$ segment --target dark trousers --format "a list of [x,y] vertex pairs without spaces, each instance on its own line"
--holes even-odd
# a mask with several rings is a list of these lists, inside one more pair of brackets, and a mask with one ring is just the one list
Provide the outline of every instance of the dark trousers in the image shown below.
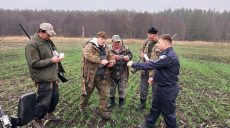
[[155,123],[158,118],[160,114],[162,114],[168,128],[175,128],[177,127],[176,122],[176,116],[175,112],[176,106],[176,99],[179,92],[179,87],[178,85],[175,85],[171,86],[165,86],[167,87],[157,86],[153,93],[153,97],[152,104],[149,116],[146,118],[145,125],[148,127],[154,127]]
[[59,98],[59,94],[58,85],[57,81],[54,81],[50,82],[36,82],[36,84],[38,88],[37,93],[37,97],[35,107],[35,111],[34,115],[35,117],[34,119],[36,120],[44,118],[44,117],[47,113],[51,113],[54,112],[55,109],[57,104],[58,104]]

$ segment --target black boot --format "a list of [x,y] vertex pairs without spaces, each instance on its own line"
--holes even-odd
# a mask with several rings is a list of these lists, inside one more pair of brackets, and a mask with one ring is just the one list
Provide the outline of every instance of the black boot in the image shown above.
[[115,97],[110,97],[110,102],[107,107],[109,109],[113,108],[113,106],[114,108],[116,104],[115,101]]
[[140,97],[140,101],[141,103],[137,106],[136,110],[138,111],[141,111],[146,108],[146,100],[145,99],[141,99]]
[[120,98],[119,96],[119,108],[123,110],[124,108],[125,103],[125,99],[124,98]]

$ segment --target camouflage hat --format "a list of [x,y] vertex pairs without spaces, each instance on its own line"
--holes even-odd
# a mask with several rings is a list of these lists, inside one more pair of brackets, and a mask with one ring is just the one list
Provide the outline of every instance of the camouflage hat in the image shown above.
[[52,25],[49,23],[41,23],[39,28],[46,31],[50,36],[55,36],[56,34],[54,30]]
[[120,36],[118,35],[113,35],[112,38],[112,40],[116,42],[120,41],[121,42],[122,41]]

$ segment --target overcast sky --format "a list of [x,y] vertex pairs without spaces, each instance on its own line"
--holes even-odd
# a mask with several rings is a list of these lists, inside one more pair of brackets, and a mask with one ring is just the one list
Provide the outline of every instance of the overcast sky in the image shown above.
[[165,9],[172,9],[172,10],[180,8],[189,8],[193,9],[196,8],[206,10],[210,9],[222,12],[225,10],[229,11],[230,9],[230,0],[0,0],[0,8],[5,9],[39,9],[37,10],[44,9],[65,10],[109,10],[124,9],[129,10],[155,12],[162,11]]

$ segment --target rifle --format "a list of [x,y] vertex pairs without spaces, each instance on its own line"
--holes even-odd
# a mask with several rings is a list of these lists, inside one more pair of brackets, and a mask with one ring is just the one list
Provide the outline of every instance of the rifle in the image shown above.
[[[58,62],[58,73],[57,74],[59,78],[63,83],[68,81],[68,80],[65,76],[65,71],[61,63],[62,62]],[[21,24],[19,24],[19,25],[28,38],[31,39],[30,37]]]
[[176,33],[171,37],[172,39],[177,36],[177,33]]

